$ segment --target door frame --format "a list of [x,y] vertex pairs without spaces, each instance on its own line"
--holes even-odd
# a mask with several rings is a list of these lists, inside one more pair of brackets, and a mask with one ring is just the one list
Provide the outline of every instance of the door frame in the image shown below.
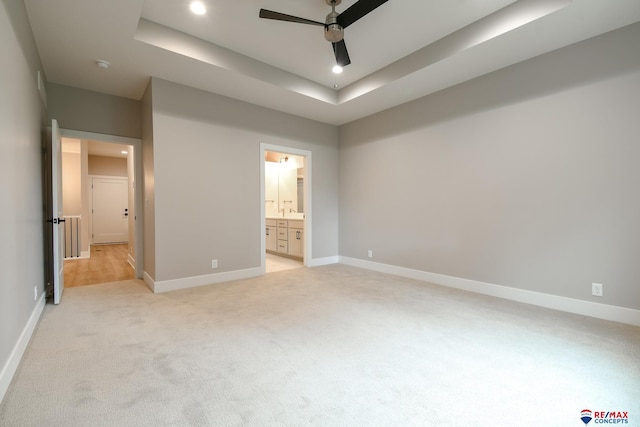
[[312,190],[312,153],[311,151],[265,143],[260,143],[260,211],[261,265],[262,275],[266,274],[266,241],[265,230],[266,226],[265,197],[265,151],[272,151],[304,157],[303,186],[303,205],[304,213],[303,217],[304,231],[304,254],[303,261],[305,268],[310,265],[312,258]]
[[144,249],[143,240],[144,236],[143,232],[144,228],[143,201],[143,173],[142,150],[142,139],[75,130],[63,129],[61,127],[60,131],[62,137],[78,139],[91,140],[132,146],[134,151],[134,206],[135,210],[134,227],[134,248],[135,266],[134,264],[135,277],[142,280],[144,272]]

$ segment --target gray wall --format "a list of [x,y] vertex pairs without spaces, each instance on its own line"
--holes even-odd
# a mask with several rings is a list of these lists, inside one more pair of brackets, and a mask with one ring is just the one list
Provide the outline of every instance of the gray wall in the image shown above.
[[3,56],[0,75],[0,138],[2,149],[0,160],[0,204],[3,208],[3,217],[0,223],[0,342],[0,373],[6,365],[11,353],[36,306],[34,299],[34,285],[38,290],[38,297],[44,292],[43,249],[43,233],[41,137],[46,114],[37,91],[37,70],[41,68],[23,3],[19,1],[3,0],[0,4],[0,50]]
[[155,253],[155,192],[154,169],[153,136],[152,87],[153,83],[151,80],[142,98],[142,152],[143,174],[143,206],[144,226],[143,234],[144,260],[143,266],[144,272],[150,276],[153,281],[156,277],[155,272]]
[[[640,108],[640,23],[488,75],[478,79],[341,127],[340,132],[340,255],[366,259],[367,249],[373,249],[373,261],[435,273],[640,310],[640,231],[639,162]],[[604,298],[591,298],[591,282],[604,283]]]
[[[260,143],[274,144],[311,151],[313,159],[312,195],[313,201],[313,258],[336,256],[338,252],[338,216],[337,147],[338,131],[336,127],[308,120],[161,80],[153,79],[153,143],[155,195],[155,241],[156,281],[259,267],[261,260],[261,235],[260,164]],[[218,259],[219,269],[211,270],[211,259]]]
[[60,127],[64,129],[85,131],[110,135],[140,138],[142,133],[141,122],[142,109],[140,101],[109,95],[72,87],[50,83],[47,86],[50,101],[48,108],[49,118],[57,120]]

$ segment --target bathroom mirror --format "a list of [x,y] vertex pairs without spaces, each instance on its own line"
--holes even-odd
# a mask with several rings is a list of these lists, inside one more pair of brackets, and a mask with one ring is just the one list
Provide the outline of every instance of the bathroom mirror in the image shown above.
[[304,158],[300,156],[290,155],[285,153],[265,152],[265,213],[267,217],[302,217],[304,206]]

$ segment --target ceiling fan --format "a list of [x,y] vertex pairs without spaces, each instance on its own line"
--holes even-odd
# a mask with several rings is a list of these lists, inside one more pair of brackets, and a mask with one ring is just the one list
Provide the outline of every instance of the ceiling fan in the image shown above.
[[343,67],[351,63],[344,39],[344,29],[389,0],[360,0],[341,13],[335,12],[335,7],[340,4],[343,0],[325,0],[326,3],[332,7],[332,11],[328,14],[324,23],[294,16],[268,10],[264,9],[260,9],[259,16],[261,18],[291,22],[311,25],[322,26],[325,28],[325,39],[332,43],[337,65]]

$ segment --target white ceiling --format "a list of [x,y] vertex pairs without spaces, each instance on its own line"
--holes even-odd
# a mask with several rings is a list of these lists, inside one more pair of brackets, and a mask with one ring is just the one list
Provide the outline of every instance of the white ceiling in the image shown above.
[[117,143],[105,142],[89,140],[87,145],[88,151],[88,155],[110,157],[127,158],[127,153],[132,151],[133,147],[131,146]]
[[[390,0],[345,30],[345,39],[352,62],[338,77],[329,71],[335,62],[330,43],[324,40],[321,27],[258,18],[258,9],[263,8],[322,22],[331,8],[322,0],[204,0],[209,12],[201,17],[189,12],[189,0],[24,0],[48,81],[134,99],[141,99],[150,75],[326,123],[340,125],[558,48],[640,21],[640,0]],[[105,59],[113,65],[107,70],[97,68],[96,59]],[[341,13],[356,0],[345,0],[337,9]]]

